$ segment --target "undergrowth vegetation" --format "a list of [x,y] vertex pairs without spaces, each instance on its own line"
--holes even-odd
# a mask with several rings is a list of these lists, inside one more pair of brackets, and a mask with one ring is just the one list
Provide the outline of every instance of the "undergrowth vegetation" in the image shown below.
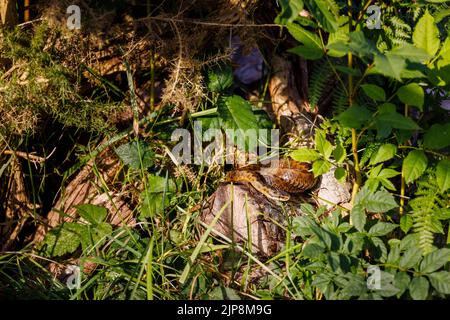
[[[99,48],[109,47],[116,37],[104,30],[70,32],[46,18],[29,25],[0,29],[0,221],[1,225],[0,298],[91,299],[417,299],[444,299],[450,296],[450,157],[450,128],[448,104],[450,88],[450,10],[447,1],[378,1],[298,0],[222,2],[204,1],[202,8],[179,1],[166,1],[159,5],[144,3],[123,13],[116,8],[92,7],[104,18],[127,25],[130,19],[137,20],[132,36],[116,36],[127,41],[106,52],[116,71],[102,71],[100,67],[103,58],[91,55],[99,34],[108,37]],[[326,206],[302,199],[318,197],[313,191],[304,194],[298,208],[301,215],[286,214],[284,247],[270,258],[252,251],[251,241],[243,243],[212,232],[213,224],[205,224],[201,218],[204,203],[221,184],[230,164],[196,162],[180,164],[173,152],[175,145],[172,134],[177,128],[202,133],[272,129],[280,123],[267,111],[269,82],[273,73],[271,58],[275,52],[294,62],[295,67],[305,62],[310,75],[299,82],[309,89],[302,94],[303,106],[320,120],[314,121],[314,148],[279,146],[280,153],[299,162],[309,162],[315,178],[333,172],[338,182],[351,184],[349,202]],[[247,84],[237,78],[230,54],[230,33],[241,36],[245,52],[258,46],[265,60],[259,81]],[[380,28],[373,28],[377,17],[367,11],[373,4],[380,12]],[[237,141],[235,148],[243,149],[248,142]]]

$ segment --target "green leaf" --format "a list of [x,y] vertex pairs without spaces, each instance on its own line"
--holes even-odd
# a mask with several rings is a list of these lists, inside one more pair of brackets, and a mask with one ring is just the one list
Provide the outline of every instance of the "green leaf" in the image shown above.
[[427,53],[433,56],[436,54],[440,46],[439,34],[439,30],[436,25],[434,19],[430,13],[427,10],[424,15],[420,18],[414,30],[412,39],[416,47],[424,49]]
[[255,115],[252,110],[252,105],[248,101],[241,97],[236,95],[222,98],[222,103],[219,103],[218,111],[222,121],[222,127],[225,129],[234,129],[241,130],[254,129],[258,129],[257,120]]
[[401,290],[398,292],[397,297],[399,297],[407,290],[411,280],[408,274],[405,272],[400,271],[399,273],[398,271],[394,277],[394,286]]
[[291,152],[290,157],[295,160],[299,162],[305,162],[314,161],[320,158],[320,154],[316,151],[312,149],[306,148],[300,148]]
[[330,156],[333,150],[333,146],[332,145],[326,138],[324,133],[323,132],[317,131],[315,137],[315,146],[318,151],[323,155],[325,159],[329,159]]
[[360,31],[354,31],[349,34],[349,42],[346,46],[348,47],[347,51],[350,51],[357,56],[361,58],[366,57],[371,57],[378,54],[379,52],[375,45],[370,40],[365,37],[364,32]]
[[414,181],[418,178],[424,173],[426,169],[428,164],[428,160],[425,154],[422,150],[412,150],[408,155],[403,161],[402,172],[406,183],[408,184]]
[[442,248],[444,249],[439,249],[432,252],[426,255],[425,256],[420,265],[419,271],[423,273],[431,273],[439,269],[445,265],[450,259],[450,249]]
[[320,159],[320,160],[315,161],[313,164],[312,169],[314,176],[315,177],[317,177],[323,174],[328,172],[331,168],[331,164],[328,161]]
[[384,89],[376,85],[370,84],[363,84],[365,85],[361,85],[361,87],[366,95],[372,99],[376,101],[385,101],[386,99],[386,95]]
[[208,81],[207,85],[209,90],[213,92],[221,92],[225,90],[230,87],[233,83],[233,72],[231,66],[227,65],[219,65],[218,67],[212,68],[208,70]]
[[370,164],[373,165],[392,159],[395,155],[397,151],[397,147],[395,145],[391,144],[382,144],[375,154],[371,157]]
[[399,206],[395,201],[395,200],[391,193],[386,191],[382,190],[375,193],[370,193],[364,201],[365,207],[369,212],[379,212],[383,213],[395,208]]
[[419,234],[415,233],[414,233],[406,235],[401,241],[400,246],[401,251],[402,250],[407,250],[411,248],[416,247],[419,245]]
[[43,242],[43,247],[44,245],[46,255],[52,257],[65,255],[65,254],[74,252],[80,245],[81,241],[80,240],[81,235],[85,230],[85,226],[81,225],[77,223],[65,223],[61,226],[51,230],[47,233]]
[[435,124],[430,127],[426,132],[424,136],[424,145],[425,147],[437,150],[445,148],[450,145],[450,123],[440,125],[442,124]]
[[429,283],[427,279],[424,277],[415,277],[411,282],[409,285],[409,289],[411,297],[415,300],[425,300],[428,296],[429,287]]
[[412,83],[401,87],[397,92],[397,94],[400,100],[407,105],[414,106],[418,107],[422,112],[423,110],[424,98],[424,91],[422,87],[415,83]]
[[450,63],[450,37],[447,37],[444,42],[440,51],[439,56],[442,60],[443,60]]
[[369,240],[370,245],[369,248],[371,256],[375,259],[378,260],[383,263],[386,262],[387,256],[387,250],[386,246],[384,242],[381,238],[375,237],[370,237],[370,242]]
[[362,206],[358,204],[357,204],[353,206],[353,207],[350,214],[350,218],[352,222],[352,224],[358,231],[362,232],[364,231],[364,227],[366,223],[366,214]]
[[374,60],[374,67],[372,70],[372,72],[381,74],[385,76],[393,78],[401,82],[401,73],[405,70],[406,64],[405,58],[395,55],[391,53],[387,52],[386,54],[376,54]]
[[302,0],[281,0],[277,3],[279,3],[282,9],[280,14],[275,18],[275,23],[283,25],[285,25],[292,22],[298,17],[300,12],[303,8],[304,5]]
[[377,293],[381,296],[386,297],[390,297],[394,296],[398,294],[400,290],[395,286],[394,285],[394,275],[387,272],[381,271],[380,274],[381,281],[380,290],[377,290]]
[[209,292],[208,293],[208,299],[211,300],[241,300],[241,298],[236,290],[233,289],[228,287],[222,286],[218,286],[214,288]]
[[390,51],[391,55],[396,55],[407,59],[412,62],[421,63],[423,63],[431,58],[431,56],[424,50],[413,45],[408,43],[404,43]]
[[324,247],[314,243],[310,243],[305,245],[302,251],[303,256],[313,259],[317,257],[325,251],[325,249]]
[[334,173],[335,178],[340,182],[342,183],[346,181],[347,171],[343,168],[337,168]]
[[403,215],[400,220],[400,226],[401,230],[405,233],[409,233],[407,232],[412,228],[414,219],[413,221],[413,219],[412,216],[408,215]]
[[343,147],[341,143],[338,143],[333,151],[333,156],[336,162],[339,164],[341,163],[346,159],[347,155],[346,149]]
[[378,106],[378,109],[380,114],[387,113],[395,113],[396,111],[396,105],[395,105],[391,103],[387,102]]
[[170,199],[173,195],[176,188],[175,184],[171,179],[167,180],[162,177],[151,175],[148,180],[147,187],[141,195],[142,199],[141,212],[140,218],[142,219],[152,217],[161,213],[166,206],[170,203]]
[[134,169],[140,169],[142,164],[142,170],[153,166],[153,162],[155,155],[148,144],[143,141],[133,141],[120,146],[115,150],[117,154],[124,164],[129,166]]
[[108,237],[112,232],[112,226],[108,223],[105,222],[97,224],[95,227],[89,226],[84,226],[86,231],[80,234],[80,238],[82,246],[84,252],[88,252],[90,250],[94,247],[98,247],[104,244]]
[[371,227],[368,233],[371,236],[384,236],[388,234],[398,227],[399,226],[391,223],[382,222],[378,222],[378,223]]
[[387,168],[387,169],[380,170],[382,171],[378,174],[379,179],[380,178],[391,178],[396,176],[400,174],[400,172],[398,172],[392,169]]
[[100,206],[89,204],[81,204],[83,205],[79,205],[75,206],[79,215],[92,224],[95,225],[99,224],[105,220],[107,215],[107,211],[106,208]]
[[350,128],[354,128],[358,129],[361,128],[364,123],[371,118],[371,112],[367,108],[355,105],[350,107],[346,110],[337,116],[336,119],[340,122],[342,126]]
[[431,283],[434,288],[439,292],[443,294],[450,294],[450,272],[446,271],[439,271],[441,272],[436,272],[429,275],[428,276]]
[[233,140],[237,138],[237,146],[243,150],[247,144],[248,130],[255,130],[255,134],[259,128],[258,120],[252,109],[252,105],[242,97],[235,95],[222,98],[218,105],[218,111],[222,128],[228,135],[227,131],[230,131],[236,136],[232,137],[227,137]]
[[449,159],[445,159],[440,161],[437,165],[436,170],[436,175],[437,183],[442,193],[443,193],[448,189],[450,188],[450,161]]
[[422,251],[418,248],[416,247],[412,247],[405,252],[400,260],[399,266],[403,269],[408,269],[413,267],[419,262],[422,257]]
[[324,51],[320,48],[313,46],[300,45],[298,46],[287,50],[288,52],[293,53],[304,58],[304,59],[311,60],[317,60],[322,58],[324,54]]
[[337,31],[339,26],[338,22],[339,8],[333,0],[316,0],[314,1],[310,1],[306,3],[313,15],[319,22],[319,23],[327,32],[332,33]]
[[287,25],[287,28],[291,35],[298,41],[304,44],[305,46],[313,48],[322,50],[322,44],[320,38],[314,33],[307,30],[296,24],[292,23],[291,23]]
[[412,130],[416,130],[420,129],[416,122],[415,122],[411,119],[400,114],[396,112],[386,112],[378,115],[377,120],[385,123],[390,125],[392,127],[397,129]]
[[336,67],[335,65],[336,70],[337,70],[348,75],[351,75],[357,77],[361,76],[361,72],[359,69],[351,68],[350,68],[346,66],[337,65]]

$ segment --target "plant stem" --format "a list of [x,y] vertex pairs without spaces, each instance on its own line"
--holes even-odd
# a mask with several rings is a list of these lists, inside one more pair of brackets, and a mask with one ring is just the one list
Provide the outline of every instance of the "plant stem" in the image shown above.
[[[359,164],[358,151],[358,138],[357,133],[355,128],[352,128],[352,151],[354,163],[355,176],[355,180],[353,184],[351,202],[353,204],[357,193],[361,184],[362,180],[360,168]],[[353,103],[353,76],[348,74],[348,91],[349,95],[348,97],[349,103],[350,108]],[[351,32],[353,27],[352,8],[352,1],[348,0],[349,31]],[[351,51],[348,54],[348,67],[351,68],[353,67],[353,57]]]
[[[405,197],[405,187],[406,189],[405,182],[404,172],[402,169],[401,176],[401,186],[400,195],[401,195],[400,200],[400,204],[399,213],[401,217],[404,213]],[[408,117],[409,112],[408,105],[405,104],[405,112],[404,110],[405,117]]]

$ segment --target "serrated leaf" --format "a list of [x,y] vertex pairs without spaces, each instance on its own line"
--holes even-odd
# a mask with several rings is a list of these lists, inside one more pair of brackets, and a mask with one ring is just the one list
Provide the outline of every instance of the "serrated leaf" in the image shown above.
[[325,135],[321,132],[317,132],[315,136],[315,146],[318,151],[323,155],[325,159],[329,159],[330,156],[333,150],[333,147],[331,143],[326,139]]
[[385,123],[390,125],[392,128],[408,130],[416,130],[420,129],[416,122],[415,122],[411,119],[400,114],[396,112],[390,112],[392,113],[385,112],[387,113],[380,113],[377,119],[378,120]]
[[305,46],[313,48],[322,50],[322,47],[320,38],[314,33],[307,30],[296,24],[292,23],[288,24],[287,23],[287,28],[290,34],[298,41],[304,44]]
[[387,258],[387,250],[386,245],[385,245],[383,240],[377,237],[371,237],[370,240],[370,244],[371,244],[369,248],[373,257],[381,262],[385,262]]
[[424,136],[424,145],[425,147],[437,150],[445,148],[450,146],[450,123],[442,125],[440,124],[435,124],[430,127],[426,132]]
[[362,206],[358,204],[357,204],[353,206],[353,207],[350,214],[350,218],[352,222],[352,224],[358,231],[362,232],[364,231],[364,227],[366,223],[366,214]]
[[391,54],[400,56],[401,57],[405,58],[412,62],[422,63],[430,59],[431,57],[426,51],[413,45],[408,43],[404,43],[390,51]]
[[428,164],[428,160],[426,156],[423,151],[419,150],[412,150],[408,155],[403,162],[402,170],[405,181],[408,184],[412,182],[418,178],[424,173],[426,169]]
[[304,58],[304,59],[311,60],[317,60],[322,58],[324,54],[324,51],[320,48],[313,46],[300,45],[293,48],[287,50],[288,52],[293,53]]
[[80,233],[80,238],[82,246],[84,252],[87,252],[93,248],[91,247],[96,247],[100,246],[105,242],[107,237],[112,233],[112,227],[109,223],[103,222],[98,224],[94,227],[89,225],[90,226],[86,226],[85,232]]
[[405,252],[400,260],[399,266],[403,269],[408,269],[413,267],[419,262],[422,257],[422,251],[418,248],[416,247],[412,247]]
[[450,294],[450,272],[446,271],[439,271],[441,272],[436,272],[431,274],[428,276],[431,283],[434,288],[439,292],[443,294]]
[[107,215],[107,211],[106,208],[100,206],[89,204],[81,204],[83,205],[79,205],[75,206],[79,215],[89,222],[94,225],[96,225],[104,221]]
[[376,101],[385,101],[386,99],[386,95],[384,89],[376,85],[370,84],[363,84],[365,85],[361,85],[361,87],[366,95],[370,98]]
[[331,168],[331,164],[328,161],[320,159],[320,160],[315,161],[313,164],[312,169],[314,176],[315,177],[317,177],[323,174],[328,172]]
[[439,57],[443,60],[450,63],[450,39],[448,36],[445,40],[439,53]]
[[401,80],[401,73],[405,70],[406,64],[405,58],[387,52],[386,54],[376,54],[374,60],[374,67],[372,70],[372,72],[381,74],[385,76],[393,78],[399,81]]
[[326,47],[330,50],[340,52],[351,52],[357,56],[361,58],[368,57],[379,54],[379,50],[376,47],[371,40],[367,39],[362,31],[355,31],[348,34],[348,42],[343,39],[332,43]]
[[400,248],[403,252],[403,250],[407,250],[414,247],[418,247],[419,243],[419,234],[415,233],[414,233],[406,235],[401,241],[400,244]]
[[252,105],[248,101],[241,97],[236,95],[222,98],[222,103],[219,103],[218,111],[222,121],[222,127],[225,129],[234,129],[241,130],[254,129],[258,129],[257,120],[252,110]]
[[395,170],[387,168],[387,169],[380,170],[382,171],[378,174],[378,177],[383,178],[391,178],[396,176],[400,174],[400,172],[398,172]]
[[227,137],[231,140],[237,139],[237,145],[239,148],[244,150],[247,145],[247,141],[246,137],[250,136],[247,130],[255,130],[255,135],[259,127],[257,118],[252,110],[252,105],[242,97],[235,95],[222,98],[218,105],[218,110],[221,126],[229,136],[230,132],[235,136],[231,137]]
[[316,1],[309,1],[305,3],[309,10],[322,28],[328,32],[332,33],[337,31],[339,26],[338,20],[339,16],[339,8],[333,0],[318,0]]
[[424,15],[420,18],[416,25],[414,29],[412,40],[416,47],[424,49],[427,53],[433,56],[436,54],[440,46],[439,34],[439,30],[436,25],[433,17],[427,10]]
[[324,247],[314,243],[310,243],[310,244],[305,245],[302,251],[302,254],[306,257],[311,258],[313,259],[317,257],[325,251],[325,249]]
[[370,164],[373,165],[392,159],[395,155],[397,151],[397,147],[395,145],[391,144],[382,144],[375,154],[371,157]]
[[[348,47],[346,43],[349,41],[349,27],[348,23],[344,23],[344,24],[340,26],[336,32],[330,33],[327,44],[326,49],[327,47],[327,55],[334,57],[342,57],[346,55],[348,51]],[[344,48],[343,50],[339,50],[331,49],[330,47],[336,44]],[[342,67],[345,69],[339,69],[340,66],[336,66],[336,69],[341,71],[345,73],[346,72],[345,68],[349,67]],[[355,69],[360,75],[355,74],[355,76],[360,76],[361,74],[359,70]],[[346,17],[343,17],[339,19],[346,19]]]
[[394,230],[399,226],[391,223],[382,222],[378,222],[378,223],[371,227],[368,233],[371,236],[384,236],[388,234]]
[[314,161],[320,158],[320,154],[316,151],[312,149],[306,148],[300,148],[291,152],[290,157],[295,160],[299,162],[305,162]]
[[383,186],[387,189],[393,191],[397,190],[396,189],[396,188],[393,183],[389,180],[384,178],[380,178],[380,181]]
[[338,143],[333,151],[333,156],[335,160],[337,163],[341,163],[346,159],[347,155],[346,149],[343,147],[341,143]]
[[425,256],[420,265],[419,271],[423,273],[431,273],[439,269],[445,265],[450,259],[450,249],[444,248],[443,249],[439,249],[432,252],[426,255]]
[[153,164],[153,160],[155,155],[147,143],[143,141],[134,141],[122,145],[118,147],[115,151],[124,164],[129,166],[134,169],[140,169],[142,164],[142,169],[150,168]]
[[427,279],[424,277],[414,277],[410,283],[409,285],[409,289],[411,297],[415,300],[425,300],[428,296],[429,287],[429,283]]
[[85,229],[85,226],[75,223],[64,223],[63,225],[57,228],[51,230],[47,233],[43,242],[43,247],[44,245],[46,255],[52,257],[58,256],[62,256],[68,253],[72,253],[80,246],[81,242],[80,238]]
[[355,105],[350,107],[346,110],[337,116],[336,119],[340,122],[342,126],[350,128],[354,128],[358,129],[361,128],[364,123],[371,118],[371,112],[367,108]]
[[369,193],[362,203],[366,209],[370,212],[379,212],[383,213],[395,208],[399,206],[395,201],[395,200],[391,193],[386,191],[382,190],[375,193]]
[[400,291],[399,293],[398,291],[397,297],[401,296],[408,288],[409,285],[411,280],[409,275],[405,272],[399,271],[401,272],[397,272],[394,277],[394,284]]
[[450,161],[449,159],[445,159],[440,161],[437,165],[436,170],[436,180],[439,187],[443,194],[446,190],[450,188]]
[[221,65],[214,68],[208,69],[208,81],[207,85],[209,90],[213,92],[220,92],[225,90],[230,87],[233,83],[233,72],[231,66],[227,65]]
[[411,106],[415,106],[418,107],[422,112],[423,110],[424,98],[424,92],[423,88],[416,83],[412,83],[401,87],[398,89],[397,94],[400,100],[401,101],[407,105]]

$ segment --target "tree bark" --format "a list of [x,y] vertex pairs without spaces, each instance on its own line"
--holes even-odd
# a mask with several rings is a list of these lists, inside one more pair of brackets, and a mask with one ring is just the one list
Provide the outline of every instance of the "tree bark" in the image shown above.
[[0,0],[0,11],[1,21],[2,25],[10,26],[14,26],[16,25],[18,20],[17,15],[16,4],[16,0]]

